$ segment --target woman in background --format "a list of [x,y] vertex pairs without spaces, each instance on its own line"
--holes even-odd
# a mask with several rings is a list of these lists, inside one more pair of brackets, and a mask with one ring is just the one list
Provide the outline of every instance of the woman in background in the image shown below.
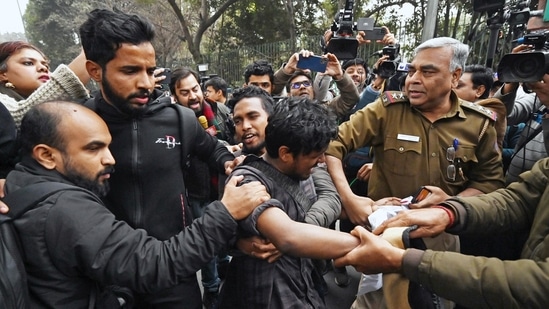
[[84,85],[90,80],[85,68],[85,57],[82,51],[68,66],[62,64],[51,74],[49,67],[49,61],[42,51],[27,42],[19,41],[0,42],[0,101],[2,105],[0,109],[0,118],[2,122],[0,126],[0,179],[4,178],[17,161],[17,131],[24,115],[31,107],[43,102],[59,99],[78,101],[88,98],[88,92]]

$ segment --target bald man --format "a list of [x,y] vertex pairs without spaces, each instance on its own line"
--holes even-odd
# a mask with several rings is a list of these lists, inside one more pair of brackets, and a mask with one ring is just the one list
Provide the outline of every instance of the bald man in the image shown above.
[[164,289],[177,285],[184,278],[195,273],[236,235],[237,221],[244,218],[258,205],[270,198],[264,187],[257,182],[236,186],[242,177],[228,182],[223,200],[214,202],[206,210],[205,214],[177,235],[165,241],[160,241],[149,236],[145,230],[131,228],[127,223],[115,219],[99,198],[108,192],[108,181],[114,169],[115,160],[108,148],[112,139],[104,121],[92,111],[80,105],[67,102],[48,102],[31,109],[24,118],[21,127],[22,161],[7,177],[5,189],[7,196],[36,183],[45,182],[58,182],[85,189],[69,189],[60,191],[46,198],[35,208],[14,221],[22,241],[30,295],[33,308],[87,308],[91,301],[98,307],[105,307],[104,301],[117,300],[117,296],[107,293],[107,297],[98,298],[105,291],[101,287],[116,285],[123,286],[140,293]]

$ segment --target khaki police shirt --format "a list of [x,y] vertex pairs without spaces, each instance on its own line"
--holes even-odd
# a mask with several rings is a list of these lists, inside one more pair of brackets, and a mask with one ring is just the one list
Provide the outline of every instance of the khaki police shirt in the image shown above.
[[[421,185],[431,185],[439,187],[450,195],[455,195],[467,188],[474,188],[487,193],[504,186],[501,156],[498,148],[494,123],[495,116],[490,110],[468,102],[459,100],[453,91],[451,95],[452,107],[448,113],[432,123],[417,109],[411,106],[403,92],[387,92],[381,95],[379,99],[353,114],[350,120],[340,125],[338,138],[331,142],[326,153],[341,159],[349,152],[367,145],[373,146],[374,163],[369,182],[369,197],[375,200],[389,196],[402,197],[411,196]],[[456,138],[457,142],[456,159],[452,162],[447,161],[447,149],[453,145]],[[447,174],[447,168],[452,163],[456,166],[455,180],[451,180]]]

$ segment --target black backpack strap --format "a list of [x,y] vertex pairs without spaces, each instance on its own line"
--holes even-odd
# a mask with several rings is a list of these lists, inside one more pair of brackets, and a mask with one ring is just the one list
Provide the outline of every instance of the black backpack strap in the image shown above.
[[543,128],[544,127],[540,124],[534,131],[530,132],[526,139],[522,141],[522,143],[516,146],[512,156],[509,162],[516,156],[519,151],[523,148],[533,139],[540,133],[542,132]]
[[6,195],[3,199],[4,203],[6,203],[10,209],[7,215],[14,219],[19,217],[29,210],[34,208],[39,203],[48,197],[62,190],[86,190],[72,185],[56,182],[40,182],[42,183],[37,183],[24,187]]
[[[178,104],[170,104],[169,106],[173,107],[176,111],[178,115],[180,128],[182,156],[181,157],[182,163],[181,161],[182,167],[184,172],[190,165],[190,155],[191,143],[193,142],[196,135],[196,124],[189,119],[196,119],[193,112],[190,109],[187,111],[186,108]],[[192,112],[191,117],[185,115],[186,112]]]

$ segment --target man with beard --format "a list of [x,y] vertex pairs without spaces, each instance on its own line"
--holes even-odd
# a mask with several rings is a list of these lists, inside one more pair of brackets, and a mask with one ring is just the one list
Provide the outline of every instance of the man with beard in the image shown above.
[[[108,301],[119,301],[107,286],[117,285],[142,293],[165,289],[186,280],[234,237],[237,231],[237,221],[247,216],[257,205],[268,200],[269,196],[262,185],[257,182],[236,186],[240,179],[232,180],[227,184],[223,199],[207,209],[205,215],[188,228],[165,241],[156,240],[141,229],[134,229],[124,222],[118,220],[105,207],[99,197],[108,192],[108,181],[114,171],[115,161],[109,149],[111,136],[105,122],[95,113],[82,105],[66,102],[50,102],[36,106],[27,113],[21,124],[22,160],[8,176],[5,187],[7,196],[18,194],[18,190],[25,190],[35,194],[34,185],[45,182],[66,184],[70,187],[52,194],[13,222],[20,237],[27,274],[31,308],[107,308]],[[132,301],[130,296],[124,301]]]
[[[233,119],[235,123],[235,132],[237,140],[242,144],[242,151],[234,154],[238,156],[239,154],[261,156],[265,154],[265,129],[268,122],[268,118],[273,112],[274,99],[268,93],[257,87],[252,86],[239,89],[233,93],[233,98],[229,101],[229,105],[233,108]],[[314,203],[309,209],[305,208],[307,215],[304,221],[315,225],[327,227],[335,221],[339,216],[341,209],[340,201],[334,186],[329,175],[325,169],[321,167],[315,167],[310,177],[300,182],[302,188]]]
[[208,133],[215,136],[220,140],[225,141],[229,144],[234,144],[234,139],[232,131],[228,126],[227,121],[230,117],[230,111],[228,107],[215,101],[205,97],[200,84],[200,78],[198,73],[187,67],[175,69],[172,73],[171,80],[169,85],[170,91],[176,103],[178,103],[193,110],[197,118],[204,116],[207,122],[207,126],[204,125]]
[[[225,105],[214,101],[205,99],[199,82],[200,80],[198,73],[186,67],[176,69],[172,73],[169,88],[175,102],[193,110],[200,123],[209,134],[232,144],[232,131],[227,126],[227,121],[230,117],[230,111]],[[216,166],[209,165],[198,157],[192,156],[190,160],[190,164],[184,178],[187,188],[189,204],[192,210],[194,218],[201,217],[206,206],[219,198],[219,187],[220,177]],[[230,259],[226,253],[222,252],[202,269],[201,276],[204,289],[203,298],[203,304],[206,309],[217,308],[218,291],[221,280],[218,271],[218,265],[222,277]]]
[[[242,150],[235,153],[236,156],[253,154],[259,157],[265,153],[265,129],[267,125],[269,116],[273,110],[274,100],[269,94],[258,87],[248,86],[235,91],[229,103],[234,112],[233,117],[235,124],[235,132],[237,140],[242,144]],[[299,182],[300,187],[313,203],[309,205],[301,205],[306,212],[305,222],[319,226],[328,227],[336,221],[341,212],[341,202],[329,175],[324,167],[314,167],[311,177]],[[281,254],[272,243],[263,237],[254,236],[238,239],[238,248],[247,254],[271,260],[278,258]],[[323,279],[322,274],[327,270],[325,261],[315,260],[315,265],[318,271],[318,288],[324,295],[328,290],[327,284]]]
[[[143,228],[151,235],[161,240],[166,240],[179,232],[192,222],[192,215],[188,205],[183,174],[187,160],[183,152],[187,150],[192,155],[216,163],[219,171],[230,171],[234,157],[216,138],[209,135],[201,128],[192,111],[172,104],[170,97],[155,89],[154,71],[156,67],[155,52],[151,43],[154,37],[154,30],[152,24],[139,16],[105,10],[93,10],[80,28],[81,41],[87,59],[86,68],[92,79],[99,83],[100,91],[93,99],[87,102],[105,121],[113,138],[111,150],[118,162],[117,173],[111,179],[112,189],[103,201],[119,220],[123,220],[135,228]],[[149,295],[136,295],[137,307],[160,308],[192,308],[197,309],[202,307],[199,288],[196,275],[192,274],[177,287]],[[194,123],[190,130],[180,130],[185,123]],[[190,145],[188,149],[183,149],[183,145]]]
[[[305,223],[306,211],[314,202],[300,190],[300,182],[309,178],[315,166],[324,162],[324,152],[330,140],[337,136],[337,127],[335,118],[329,111],[307,98],[286,98],[275,104],[264,131],[265,137],[265,152],[261,157],[249,155],[230,177],[245,175],[243,182],[259,180],[264,183],[274,199],[261,205],[248,217],[239,223],[242,236],[260,236],[270,240],[284,255],[275,260],[258,258],[247,255],[235,255],[231,261],[226,280],[222,288],[220,308],[325,308],[325,304],[315,287],[314,268],[310,258],[323,259],[333,258],[355,247],[357,240],[348,234]],[[256,96],[243,100],[235,106],[250,104],[256,108],[262,104]],[[271,99],[264,93],[261,100]]]

